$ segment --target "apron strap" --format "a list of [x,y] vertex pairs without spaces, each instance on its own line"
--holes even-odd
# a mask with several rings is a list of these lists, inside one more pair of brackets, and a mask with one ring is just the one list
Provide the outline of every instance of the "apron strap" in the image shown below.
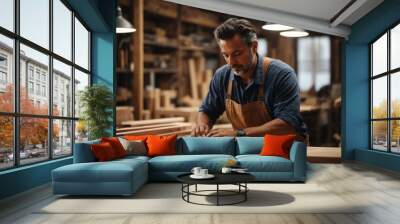
[[263,61],[262,71],[264,75],[264,83],[261,84],[258,90],[258,97],[257,95],[258,100],[263,101],[264,101],[265,96],[264,95],[264,85],[266,78],[267,80],[268,74],[268,69],[271,62],[271,59],[269,57],[265,57]]

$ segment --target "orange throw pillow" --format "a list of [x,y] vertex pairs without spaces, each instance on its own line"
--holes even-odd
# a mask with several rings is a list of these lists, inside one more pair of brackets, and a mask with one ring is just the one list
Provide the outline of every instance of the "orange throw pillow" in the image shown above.
[[116,157],[115,152],[110,143],[106,142],[104,142],[97,144],[93,144],[91,145],[91,149],[96,159],[96,160],[101,162],[103,161],[107,161],[112,160],[117,158],[117,155]]
[[156,156],[167,155],[175,155],[176,153],[176,145],[177,135],[163,136],[162,136],[151,135],[147,137],[148,155],[152,157]]
[[260,153],[260,155],[265,156],[278,156],[283,157],[289,159],[290,153],[290,149],[295,139],[296,135],[272,135],[268,134],[264,136],[264,144],[262,149]]
[[114,151],[117,158],[125,157],[126,155],[126,151],[122,145],[117,137],[103,137],[101,140],[101,142],[106,142],[110,143]]

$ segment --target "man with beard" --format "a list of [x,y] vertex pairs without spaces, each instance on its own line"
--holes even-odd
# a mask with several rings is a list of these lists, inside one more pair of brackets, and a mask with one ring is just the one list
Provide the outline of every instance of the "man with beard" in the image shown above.
[[[257,53],[258,42],[256,32],[251,23],[244,19],[230,18],[215,29],[214,34],[220,48],[221,53],[226,61],[226,65],[219,68],[215,73],[209,87],[209,92],[200,107],[196,123],[192,129],[192,136],[263,136],[267,134],[283,135],[288,134],[295,134],[298,140],[307,141],[307,128],[300,115],[300,104],[299,89],[296,74],[290,66],[279,60],[265,57],[260,57]],[[212,129],[217,119],[225,111],[233,129]]]

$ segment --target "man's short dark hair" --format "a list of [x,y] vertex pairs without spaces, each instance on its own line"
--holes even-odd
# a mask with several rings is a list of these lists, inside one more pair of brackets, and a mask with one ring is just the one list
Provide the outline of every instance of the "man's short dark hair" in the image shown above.
[[230,18],[220,25],[214,30],[214,37],[215,37],[217,41],[230,39],[236,35],[236,34],[240,35],[241,39],[249,46],[250,46],[252,42],[257,41],[257,36],[256,31],[254,27],[248,20],[235,18]]

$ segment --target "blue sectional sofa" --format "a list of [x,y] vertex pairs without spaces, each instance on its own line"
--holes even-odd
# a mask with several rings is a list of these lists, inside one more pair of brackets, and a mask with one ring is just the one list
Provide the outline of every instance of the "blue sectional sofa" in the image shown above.
[[189,172],[194,167],[199,166],[208,169],[212,172],[218,172],[231,159],[236,160],[241,167],[246,169],[256,177],[256,181],[265,182],[285,181],[290,182],[304,182],[306,178],[306,144],[299,142],[294,142],[290,152],[290,159],[272,156],[262,156],[258,155],[263,144],[263,137],[182,137],[177,139],[177,155],[152,157],[140,156],[128,156],[121,159],[105,162],[96,162],[89,145],[99,142],[95,141],[75,144],[74,163],[56,169],[52,171],[53,194],[84,195],[130,195],[134,193],[148,181],[158,182],[163,181],[175,181],[178,175]]

